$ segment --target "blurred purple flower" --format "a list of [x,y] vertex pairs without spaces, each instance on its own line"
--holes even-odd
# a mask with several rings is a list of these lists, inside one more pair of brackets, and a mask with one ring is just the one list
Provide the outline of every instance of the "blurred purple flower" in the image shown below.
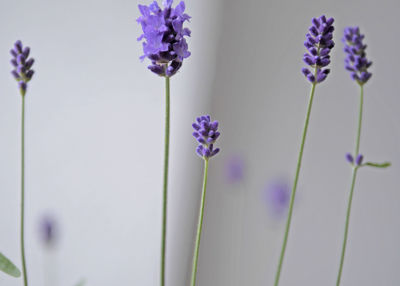
[[358,166],[360,166],[362,164],[363,160],[363,156],[362,154],[358,154],[355,160],[355,164]]
[[226,178],[229,183],[236,183],[242,181],[244,177],[244,172],[245,164],[243,158],[237,155],[236,155],[229,157],[226,162],[225,169],[226,174]]
[[365,51],[367,46],[363,44],[364,35],[361,34],[359,27],[347,27],[344,31],[344,36],[343,41],[345,44],[344,51],[346,52],[347,56],[345,60],[345,68],[350,72],[352,79],[356,81],[360,84],[365,84],[369,80],[372,75],[367,69],[372,65],[372,62],[367,60]]
[[354,159],[351,153],[346,153],[346,159],[349,163],[353,164],[354,163]]
[[349,153],[346,154],[346,159],[349,163],[354,164],[357,166],[361,166],[363,161],[364,157],[362,154],[358,154],[354,160],[354,157]]
[[161,76],[165,76],[169,77],[175,74],[180,68],[184,59],[190,56],[187,43],[185,37],[191,35],[191,31],[187,28],[182,27],[185,21],[189,21],[190,17],[184,13],[185,9],[185,4],[182,0],[175,8],[171,8],[173,0],[163,0],[163,9],[161,9],[156,1],[152,2],[149,6],[142,5],[138,5],[141,15],[136,21],[142,25],[143,34],[138,39],[138,41],[145,40],[143,43],[143,50],[144,54],[140,59],[148,58],[152,61],[152,65],[148,66],[151,71]]
[[285,215],[289,205],[290,199],[290,195],[291,191],[289,185],[285,182],[281,180],[277,180],[272,182],[268,184],[265,190],[265,197],[267,205],[270,210],[272,215],[276,217],[281,217]]
[[40,235],[42,241],[45,246],[51,246],[55,244],[57,239],[57,224],[55,219],[51,216],[47,215],[48,216],[45,216],[41,219],[39,227]]

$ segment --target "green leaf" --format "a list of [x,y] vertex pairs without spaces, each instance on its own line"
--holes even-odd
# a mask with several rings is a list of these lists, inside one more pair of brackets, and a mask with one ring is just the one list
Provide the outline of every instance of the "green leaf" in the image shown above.
[[391,164],[390,162],[379,163],[367,162],[364,164],[363,165],[372,167],[381,168],[386,168],[392,165]]
[[84,286],[86,283],[85,279],[83,279],[74,286]]
[[19,269],[6,257],[1,253],[0,254],[0,270],[9,275],[17,278],[21,276],[21,273]]

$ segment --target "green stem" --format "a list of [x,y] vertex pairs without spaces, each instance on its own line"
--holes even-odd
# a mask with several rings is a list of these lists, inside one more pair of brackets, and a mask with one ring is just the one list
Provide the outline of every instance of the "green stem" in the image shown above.
[[360,85],[360,99],[359,110],[358,123],[358,127],[356,141],[355,153],[354,156],[356,157],[359,153],[360,146],[361,130],[362,124],[363,106],[364,97],[363,90],[363,85]]
[[202,192],[200,209],[198,221],[196,240],[195,245],[192,270],[191,282],[191,286],[195,286],[196,284],[197,268],[199,251],[202,228],[204,212],[205,200],[207,183],[208,169],[208,159],[204,159],[204,170],[203,187]]
[[348,233],[350,216],[353,197],[353,193],[355,184],[358,167],[354,167],[353,170],[352,181],[351,186],[348,203],[346,219],[344,236],[343,240],[341,256],[339,269],[337,279],[336,285],[339,286],[340,284],[343,266],[347,242]]
[[27,286],[28,284],[27,272],[26,265],[25,253],[24,230],[24,218],[25,214],[24,210],[25,206],[24,207],[25,201],[25,183],[24,179],[25,177],[25,135],[24,137],[25,131],[25,95],[22,95],[22,101],[21,124],[21,205],[20,238],[20,245],[21,249],[22,267],[23,271],[24,285]]
[[165,112],[165,134],[164,165],[163,188],[163,199],[162,222],[162,232],[161,255],[161,269],[160,282],[161,286],[165,286],[165,277],[166,245],[167,223],[167,201],[168,179],[169,153],[169,148],[170,126],[170,78],[166,76],[165,79],[166,99]]
[[292,190],[291,195],[288,214],[286,224],[285,232],[279,261],[278,268],[276,273],[274,286],[278,286],[280,278],[281,271],[286,249],[291,222],[295,197],[299,176],[302,161],[303,153],[309,122],[312,106],[315,91],[316,83],[313,83],[309,99],[306,118],[303,130],[300,149],[294,182]]
[[[342,273],[344,262],[345,255],[348,236],[348,233],[350,217],[354,190],[355,185],[358,166],[354,166],[353,169],[352,180],[348,203],[347,210],[344,235],[342,246],[342,250],[339,268],[336,285],[339,286],[340,284]],[[363,91],[363,85],[360,85],[360,102],[359,106],[358,125],[355,150],[354,158],[356,158],[359,153],[360,146],[361,130],[362,125],[363,103],[364,98]]]

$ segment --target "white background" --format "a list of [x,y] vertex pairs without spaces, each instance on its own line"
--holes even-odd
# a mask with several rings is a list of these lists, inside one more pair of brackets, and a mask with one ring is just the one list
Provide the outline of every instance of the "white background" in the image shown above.
[[[366,36],[368,57],[374,62],[372,79],[365,87],[365,110],[361,149],[367,160],[392,161],[393,165],[389,170],[361,169],[356,186],[348,247],[342,285],[395,286],[400,284],[399,215],[398,161],[400,152],[398,74],[400,42],[397,29],[398,0],[313,1],[206,0],[187,2],[188,13],[193,17],[189,25],[193,33],[189,43],[192,54],[171,82],[172,106],[168,252],[168,286],[188,285],[193,240],[201,183],[202,162],[194,153],[196,143],[191,136],[191,122],[198,114],[209,113],[220,122],[222,135],[219,142],[222,152],[210,162],[210,177],[200,257],[198,285],[272,285],[285,222],[270,216],[261,195],[266,184],[277,177],[293,177],[310,84],[301,75],[304,36],[313,17],[325,13],[336,18],[332,71],[327,80],[317,88],[304,157],[292,227],[280,285],[334,285],[336,278],[350,178],[350,168],[343,155],[353,150],[358,104],[358,88],[343,68],[342,31],[346,25],[359,25]],[[138,1],[97,1],[1,0],[0,9],[0,250],[20,266],[19,245],[19,221],[20,99],[16,84],[10,75],[9,50],[18,38],[31,47],[36,73],[27,93],[26,136],[26,244],[30,285],[44,285],[46,252],[38,238],[38,225],[42,214],[51,213],[59,220],[60,240],[52,256],[58,286],[72,285],[84,277],[89,285],[158,285],[160,233],[164,111],[164,81],[146,69],[146,64],[139,61],[142,46],[135,41],[141,30],[136,23]],[[238,154],[246,160],[245,181],[233,186],[225,183],[224,164],[229,157]],[[21,285],[22,281],[0,274],[0,285]]]

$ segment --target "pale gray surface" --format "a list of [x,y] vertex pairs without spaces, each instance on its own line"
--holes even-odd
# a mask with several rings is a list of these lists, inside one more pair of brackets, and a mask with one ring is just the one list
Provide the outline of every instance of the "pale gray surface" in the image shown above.
[[[353,150],[359,91],[343,68],[340,38],[345,25],[360,25],[369,44],[368,55],[374,62],[372,81],[366,85],[365,115],[361,151],[371,160],[391,160],[395,165],[388,170],[362,170],[356,187],[348,253],[341,285],[374,285],[395,286],[400,284],[399,218],[397,177],[400,148],[397,78],[399,64],[397,26],[398,1],[268,1],[208,0],[187,2],[188,12],[192,15],[190,48],[193,54],[185,63],[180,73],[172,79],[171,179],[168,256],[168,286],[188,286],[195,221],[197,217],[202,163],[193,153],[195,146],[190,125],[195,116],[210,112],[208,96],[213,96],[212,116],[220,121],[223,134],[219,143],[223,152],[210,162],[210,178],[200,259],[198,285],[216,286],[227,285],[272,285],[283,232],[283,222],[271,218],[262,199],[262,191],[268,181],[281,176],[291,178],[294,172],[301,130],[310,86],[301,75],[304,35],[312,17],[325,13],[336,18],[336,47],[333,53],[333,71],[326,82],[318,86],[306,147],[292,229],[280,285],[333,285],[336,277],[351,170],[344,160],[344,153]],[[20,266],[18,233],[19,203],[19,126],[20,98],[9,72],[9,48],[18,37],[32,47],[37,72],[27,95],[27,252],[31,285],[43,285],[43,250],[37,239],[37,224],[41,214],[49,211],[59,218],[62,237],[54,259],[58,262],[58,286],[70,286],[84,276],[90,285],[158,285],[164,97],[164,82],[146,70],[146,64],[137,61],[142,49],[135,39],[140,32],[135,22],[138,1],[77,1],[24,0],[0,2],[0,159],[0,249]],[[239,153],[247,160],[246,181],[235,186],[226,185],[223,175],[224,163],[230,155]],[[0,275],[0,285],[21,285],[21,281]]]

